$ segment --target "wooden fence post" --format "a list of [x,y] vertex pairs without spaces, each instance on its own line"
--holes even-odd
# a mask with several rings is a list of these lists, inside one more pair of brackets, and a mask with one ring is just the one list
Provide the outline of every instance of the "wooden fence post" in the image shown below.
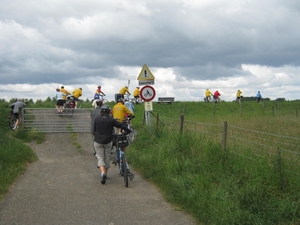
[[157,113],[156,126],[158,130],[159,122],[159,114]]
[[226,152],[226,148],[227,136],[227,121],[224,121],[223,124],[223,139],[222,146],[223,152]]
[[180,134],[182,134],[183,130],[184,117],[183,113],[180,117]]

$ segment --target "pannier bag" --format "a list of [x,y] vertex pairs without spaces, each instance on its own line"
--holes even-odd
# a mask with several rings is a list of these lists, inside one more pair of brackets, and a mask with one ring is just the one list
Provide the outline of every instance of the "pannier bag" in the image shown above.
[[117,136],[117,146],[120,148],[124,148],[128,146],[129,144],[127,137],[124,135],[119,135],[121,136]]

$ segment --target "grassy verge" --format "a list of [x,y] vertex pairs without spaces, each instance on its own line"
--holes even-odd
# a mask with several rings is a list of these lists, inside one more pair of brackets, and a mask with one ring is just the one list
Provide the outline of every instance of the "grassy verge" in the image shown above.
[[158,186],[163,193],[166,199],[194,216],[199,223],[210,224],[296,224],[300,223],[300,212],[299,208],[300,204],[299,195],[300,185],[296,182],[292,181],[282,189],[281,183],[281,175],[275,171],[275,164],[272,165],[262,158],[260,162],[250,162],[246,159],[237,157],[228,153],[223,153],[219,145],[205,141],[200,137],[191,133],[181,135],[167,131],[156,131],[151,137],[146,130],[140,130],[138,139],[132,145],[127,153],[129,159],[131,163],[145,178],[150,180]]
[[[136,141],[128,148],[127,157],[133,167],[140,172],[143,177],[153,182],[162,192],[165,198],[179,208],[193,215],[196,220],[202,224],[300,224],[300,186],[299,179],[292,174],[284,172],[285,166],[282,162],[279,154],[270,158],[261,158],[255,161],[232,154],[228,151],[223,152],[219,143],[214,142],[195,132],[185,132],[181,134],[176,130],[161,126],[158,131],[153,125],[151,132],[136,119],[133,124],[138,131]],[[154,106],[160,111],[160,115],[174,113],[175,106]],[[257,119],[257,126],[253,125],[255,118],[249,117],[249,125],[256,127],[261,125],[261,121]],[[265,115],[266,129],[276,125],[272,122],[267,126],[269,117]],[[224,116],[241,123],[242,119],[238,119],[226,113]],[[139,119],[143,110],[139,107],[136,115]],[[282,130],[282,126],[279,122],[280,118],[276,117],[277,124]],[[213,104],[202,107],[204,111]],[[243,125],[247,125],[245,119]],[[177,115],[181,114],[179,109]],[[271,122],[275,119],[271,117]],[[289,132],[294,133],[294,129]]]
[[[15,132],[8,127],[7,120],[7,116],[1,116],[0,119],[0,182],[0,199],[2,199],[4,195],[9,189],[12,183],[26,170],[27,164],[36,161],[37,157],[30,147],[24,143],[35,140],[38,144],[44,141],[44,135],[34,130],[29,131],[19,130]],[[6,109],[0,109],[1,115],[6,115],[7,111]]]

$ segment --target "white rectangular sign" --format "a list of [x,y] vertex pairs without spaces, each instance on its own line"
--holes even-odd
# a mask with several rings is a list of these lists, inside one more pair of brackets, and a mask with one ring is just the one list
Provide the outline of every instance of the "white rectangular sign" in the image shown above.
[[152,101],[148,101],[150,102],[144,102],[145,106],[145,111],[153,111],[153,106]]
[[139,86],[148,85],[154,85],[154,80],[139,80],[138,83],[139,81]]

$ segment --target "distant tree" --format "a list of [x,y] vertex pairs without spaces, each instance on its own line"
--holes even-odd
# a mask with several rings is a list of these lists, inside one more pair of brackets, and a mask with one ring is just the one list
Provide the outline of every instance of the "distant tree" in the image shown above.
[[53,100],[48,96],[46,100],[44,101],[47,102],[52,102]]
[[274,101],[286,101],[285,98],[278,98]]

